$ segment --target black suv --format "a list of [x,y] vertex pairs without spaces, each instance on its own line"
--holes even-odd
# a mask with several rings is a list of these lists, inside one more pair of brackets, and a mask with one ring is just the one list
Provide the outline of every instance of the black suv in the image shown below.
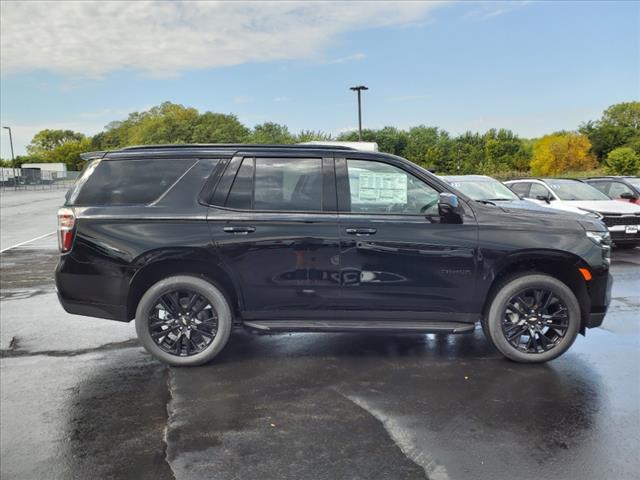
[[59,298],[67,312],[128,322],[135,318],[139,340],[154,357],[173,365],[198,365],[210,360],[223,349],[234,326],[260,331],[456,333],[472,332],[479,320],[489,342],[507,357],[519,362],[543,362],[556,357],[568,349],[580,331],[601,325],[610,299],[610,240],[606,227],[597,219],[535,207],[522,208],[490,202],[476,202],[422,168],[393,155],[326,146],[185,145],[136,147],[84,155],[88,162],[59,212],[60,260],[55,274]]

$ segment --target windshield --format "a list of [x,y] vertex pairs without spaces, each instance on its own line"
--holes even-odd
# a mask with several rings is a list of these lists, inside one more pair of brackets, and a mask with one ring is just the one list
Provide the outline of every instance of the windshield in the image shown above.
[[640,188],[640,178],[626,178],[627,182],[637,188]]
[[508,188],[497,180],[489,179],[451,179],[447,181],[455,188],[459,190],[474,200],[479,201],[504,201],[519,200],[518,196]]
[[610,200],[610,198],[595,188],[585,183],[569,180],[547,180],[546,182],[558,198],[567,201],[585,201]]

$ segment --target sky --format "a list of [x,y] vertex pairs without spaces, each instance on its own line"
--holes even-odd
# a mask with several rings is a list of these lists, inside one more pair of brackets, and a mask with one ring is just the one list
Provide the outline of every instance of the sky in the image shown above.
[[[285,124],[295,133],[306,128],[336,134],[357,128],[357,103],[350,86],[364,84],[370,89],[363,93],[363,128],[437,126],[456,134],[469,130],[483,132],[490,128],[507,128],[526,138],[561,130],[574,130],[584,121],[598,118],[609,104],[640,100],[640,2],[349,2],[169,2],[165,1],[111,2],[1,2],[0,7],[0,118],[2,126],[11,126],[16,156],[23,154],[34,133],[45,128],[64,128],[95,135],[111,121],[124,119],[130,113],[169,101],[203,110],[234,114],[249,127],[268,120]],[[10,159],[8,131],[1,130],[0,155]]]

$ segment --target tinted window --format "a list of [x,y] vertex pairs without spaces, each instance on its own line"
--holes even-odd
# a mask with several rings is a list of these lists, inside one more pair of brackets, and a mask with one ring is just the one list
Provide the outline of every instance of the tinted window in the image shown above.
[[254,209],[259,210],[292,211],[322,211],[322,168],[321,159],[286,159],[256,158],[255,164]]
[[531,186],[529,197],[530,198],[534,199],[538,199],[538,197],[552,197],[552,196],[548,189],[544,186],[540,184],[536,183],[532,183]]
[[438,192],[427,184],[403,170],[391,165],[379,162],[355,160],[347,160],[347,164],[350,189],[351,212],[358,213],[422,214],[427,215],[437,215]]
[[518,183],[510,184],[509,187],[512,191],[519,195],[523,197],[528,197],[529,195],[530,183],[524,182],[520,183]]
[[598,182],[588,182],[589,184],[606,195],[608,194],[609,187],[610,183],[606,182],[596,181]]
[[100,161],[88,167],[78,185],[72,189],[68,203],[78,205],[112,205],[145,204],[153,202],[164,193],[194,164],[194,160],[146,160],[118,160]]
[[241,209],[253,209],[253,186],[254,164],[254,159],[250,158],[245,158],[236,176],[225,205],[230,208]]
[[620,199],[622,194],[634,195],[631,188],[620,182],[612,182],[609,192],[609,196],[614,199]]

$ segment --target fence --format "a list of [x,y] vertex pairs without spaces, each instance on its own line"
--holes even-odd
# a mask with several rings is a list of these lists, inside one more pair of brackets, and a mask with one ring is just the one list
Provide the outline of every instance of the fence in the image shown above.
[[74,171],[56,171],[42,170],[38,168],[0,168],[0,190],[26,190],[67,189],[74,183],[80,172]]

